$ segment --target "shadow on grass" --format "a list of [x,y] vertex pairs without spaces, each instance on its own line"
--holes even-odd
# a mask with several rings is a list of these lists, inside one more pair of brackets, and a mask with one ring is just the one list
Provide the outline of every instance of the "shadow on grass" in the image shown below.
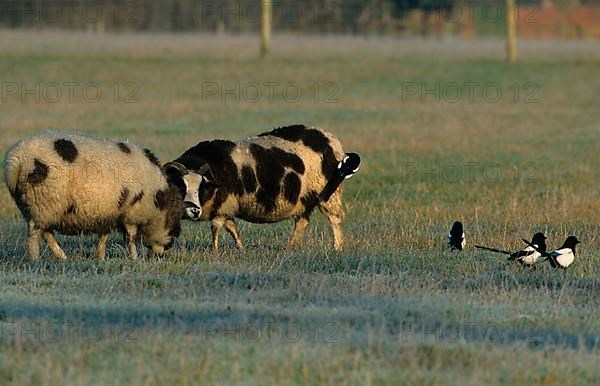
[[506,327],[493,323],[429,322],[423,324],[402,322],[392,326],[380,326],[368,317],[332,315],[292,317],[282,311],[238,309],[227,306],[212,306],[202,310],[162,309],[151,305],[140,307],[108,307],[43,304],[25,301],[2,301],[0,305],[0,325],[19,323],[73,325],[109,329],[119,328],[123,331],[139,332],[173,332],[198,335],[202,338],[223,338],[252,341],[260,331],[270,328],[270,333],[278,334],[280,340],[298,341],[300,337],[319,343],[344,343],[361,346],[372,344],[374,339],[401,346],[405,344],[464,344],[525,345],[532,349],[564,348],[594,351],[599,348],[600,337],[595,335],[583,335],[572,332],[544,329],[532,323],[524,323]]

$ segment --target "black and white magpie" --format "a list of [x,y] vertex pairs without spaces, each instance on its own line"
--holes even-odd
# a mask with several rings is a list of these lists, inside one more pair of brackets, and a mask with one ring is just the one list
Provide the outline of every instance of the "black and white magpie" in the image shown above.
[[355,153],[346,153],[344,159],[339,162],[335,174],[330,179],[319,196],[320,201],[327,201],[345,179],[351,178],[359,169],[361,160],[359,155]]
[[[561,268],[565,269],[573,263],[575,259],[576,249],[576,245],[581,242],[574,236],[569,236],[560,248],[554,251],[549,253],[545,252],[541,253],[542,257],[546,258],[543,260],[548,260],[553,268]],[[522,240],[527,244],[532,247],[533,247],[532,243],[531,243],[526,240]]]
[[532,266],[539,262],[542,256],[542,253],[545,253],[547,248],[545,242],[546,238],[544,234],[540,232],[534,234],[531,243],[532,246],[528,246],[525,248],[515,252],[511,252],[477,245],[475,245],[476,248],[498,253],[509,255],[508,260],[511,261],[516,261],[524,265],[528,265]]
[[448,245],[451,251],[457,250],[462,251],[466,244],[464,231],[463,228],[463,224],[459,221],[455,221],[448,235]]

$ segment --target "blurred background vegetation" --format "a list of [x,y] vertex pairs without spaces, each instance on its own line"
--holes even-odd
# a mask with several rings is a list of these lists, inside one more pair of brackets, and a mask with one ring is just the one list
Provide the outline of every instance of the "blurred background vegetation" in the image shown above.
[[[313,0],[309,1],[287,0],[273,0],[273,26],[275,31],[319,33],[382,35],[457,35],[461,36],[498,35],[503,33],[505,12],[505,0]],[[162,1],[146,0],[83,0],[79,1],[31,0],[13,0],[3,3],[0,12],[0,26],[12,28],[51,28],[98,31],[170,31],[174,32],[195,31],[225,33],[239,33],[256,31],[260,28],[261,8],[260,0],[169,0]],[[600,27],[596,22],[600,16],[600,2],[596,0],[518,0],[515,11],[521,37],[600,38]]]

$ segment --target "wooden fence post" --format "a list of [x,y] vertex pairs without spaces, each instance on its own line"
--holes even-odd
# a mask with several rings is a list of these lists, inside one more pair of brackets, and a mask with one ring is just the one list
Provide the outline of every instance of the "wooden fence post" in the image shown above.
[[272,9],[272,5],[271,0],[262,0],[262,8],[261,31],[261,42],[260,51],[261,57],[266,57],[270,53],[271,39],[271,31]]
[[516,44],[516,23],[515,16],[516,10],[513,8],[515,7],[514,0],[506,0],[506,59],[508,63],[514,63],[517,57]]

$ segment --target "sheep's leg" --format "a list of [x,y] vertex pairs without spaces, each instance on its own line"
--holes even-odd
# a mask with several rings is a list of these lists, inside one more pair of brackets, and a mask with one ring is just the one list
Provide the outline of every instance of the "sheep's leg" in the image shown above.
[[28,231],[27,250],[29,259],[33,261],[39,259],[40,250],[39,245],[41,230],[36,226],[34,222],[30,220],[28,224]]
[[333,246],[335,251],[341,251],[342,249],[344,240],[342,228],[341,226],[342,218],[335,216],[331,215],[327,217],[332,227],[333,233]]
[[225,223],[226,219],[222,217],[216,217],[211,220],[212,245],[212,250],[217,252],[218,248],[218,244],[219,232],[222,227]]
[[232,219],[227,219],[225,222],[225,227],[226,229],[233,238],[235,240],[236,246],[239,250],[244,250],[244,247],[239,236],[239,235],[235,221]]
[[99,236],[99,240],[97,246],[95,255],[98,260],[105,260],[106,252],[106,245],[109,235],[110,234],[102,234],[100,235]]
[[298,218],[295,221],[295,223],[292,237],[288,244],[287,249],[291,250],[296,248],[299,244],[305,231],[309,224],[309,218],[305,216]]
[[344,240],[341,224],[345,216],[341,200],[341,194],[342,190],[341,186],[330,198],[327,202],[322,202],[319,207],[320,210],[332,226],[333,236],[333,246],[336,251],[341,251]]
[[43,236],[47,243],[50,249],[53,253],[55,257],[61,260],[67,260],[67,256],[58,244],[52,232],[47,231],[43,231]]
[[138,229],[137,225],[129,224],[124,225],[124,238],[127,245],[128,253],[129,257],[134,260],[138,259],[136,244]]

